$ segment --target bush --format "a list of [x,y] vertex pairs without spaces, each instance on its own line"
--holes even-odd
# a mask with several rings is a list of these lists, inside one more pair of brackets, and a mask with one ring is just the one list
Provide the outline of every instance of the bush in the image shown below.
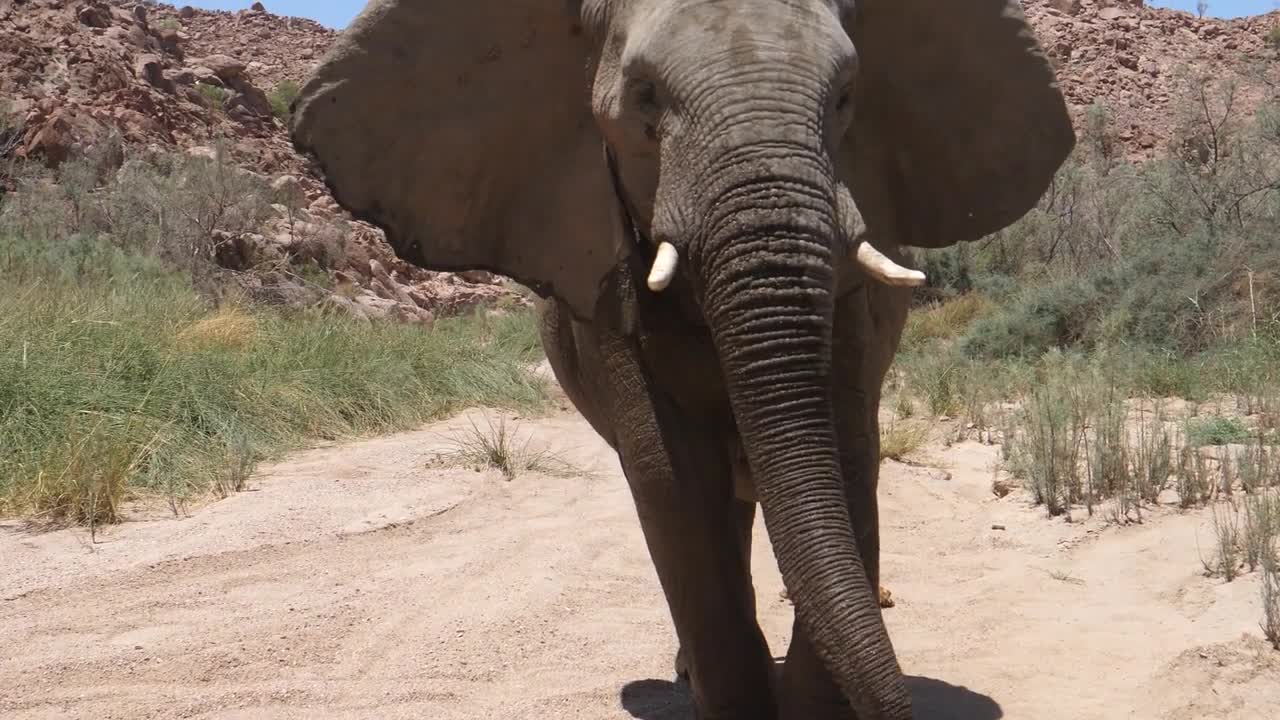
[[1054,354],[1048,358],[1037,374],[1036,381],[1005,429],[1005,451],[1011,473],[1025,479],[1038,504],[1043,504],[1052,516],[1067,513],[1072,505],[1084,499],[1085,486],[1082,460],[1086,457],[1087,445],[1084,429],[1087,422],[1089,401],[1079,380],[1081,369],[1077,358]]
[[1247,428],[1237,418],[1219,417],[1208,417],[1206,418],[1192,418],[1186,422],[1186,437],[1188,445],[1193,447],[1212,446],[1218,446],[1248,442],[1250,436]]
[[[215,270],[217,253],[229,237],[261,230],[271,214],[271,192],[263,180],[233,166],[222,143],[218,142],[213,159],[173,154],[148,160],[130,159],[114,170],[111,144],[103,143],[97,153],[67,160],[51,178],[33,174],[0,210],[2,264],[8,257],[10,273],[94,275],[114,246],[130,263],[151,257],[198,280]],[[68,255],[80,257],[80,262],[69,262]]]
[[970,293],[948,301],[941,302],[930,307],[913,309],[908,317],[900,346],[903,352],[909,352],[921,348],[934,341],[949,340],[960,336],[978,319],[989,313],[993,308],[991,302],[979,293]]
[[1043,286],[1033,286],[1001,304],[1001,312],[977,319],[961,341],[961,347],[969,357],[993,359],[1017,357],[1037,357],[1054,348],[1065,348],[1084,343],[1089,339],[1089,330],[1098,314],[1104,294],[1097,288],[1071,280]]
[[202,82],[197,84],[197,89],[208,108],[215,111],[221,111],[230,94],[224,87]]
[[1233,84],[1184,73],[1176,135],[1166,155],[1138,166],[1117,159],[1106,107],[1091,108],[1074,156],[1062,166],[1039,204],[1012,225],[975,244],[924,252],[933,296],[952,297],[979,292],[995,304],[965,332],[960,344],[970,358],[1035,357],[1054,347],[1087,349],[1124,343],[1185,357],[1280,329],[1280,279],[1270,268],[1280,267],[1280,244],[1274,243],[1272,230],[1280,221],[1280,107],[1264,105],[1251,121],[1242,120]]
[[1167,350],[1143,350],[1135,347],[1125,358],[1128,370],[1127,383],[1133,392],[1152,397],[1177,397],[1194,401],[1203,401],[1207,393],[1203,366],[1194,360]]
[[269,94],[269,98],[273,113],[277,117],[288,124],[291,117],[291,106],[301,92],[301,88],[296,82],[286,79],[277,84]]

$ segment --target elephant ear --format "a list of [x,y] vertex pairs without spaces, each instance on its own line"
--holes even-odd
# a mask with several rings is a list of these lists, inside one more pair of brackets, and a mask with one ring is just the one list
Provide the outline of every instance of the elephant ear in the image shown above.
[[616,265],[625,246],[601,142],[590,112],[585,41],[562,0],[374,0],[339,38],[306,83],[295,103],[291,131],[295,147],[316,159],[336,200],[355,216],[381,227],[398,256],[433,270],[489,270],[512,278],[540,293],[565,299],[578,316],[591,317],[602,278]]
[[935,248],[980,238],[1012,223],[1035,205],[1076,143],[1071,120],[1053,70],[1025,18],[1018,0],[861,0],[851,33],[861,61],[855,99],[855,117],[840,160],[868,226],[906,245]]

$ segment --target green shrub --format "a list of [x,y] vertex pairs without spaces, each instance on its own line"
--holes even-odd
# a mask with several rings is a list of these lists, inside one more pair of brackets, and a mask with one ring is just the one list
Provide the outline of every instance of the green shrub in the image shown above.
[[1123,362],[1128,368],[1128,384],[1133,392],[1152,397],[1176,397],[1194,401],[1205,400],[1207,390],[1203,368],[1196,361],[1167,350],[1142,350],[1135,347],[1123,355]]
[[952,339],[963,334],[973,322],[991,311],[992,305],[981,293],[970,293],[948,301],[944,301],[925,308],[915,308],[909,313],[900,346],[901,351],[908,353],[924,347],[933,342]]
[[968,356],[980,358],[1036,357],[1054,348],[1068,348],[1089,342],[1089,332],[1103,302],[1104,293],[1098,287],[1074,281],[1063,281],[1052,284],[1031,287],[1000,304],[1000,312],[978,318],[961,341],[961,347]]
[[197,84],[197,89],[208,108],[219,111],[223,108],[225,103],[229,96],[228,92],[224,87],[202,82]]
[[1216,417],[1192,418],[1187,421],[1185,429],[1187,444],[1193,447],[1216,446],[1245,443],[1250,439],[1249,431],[1240,420],[1234,418],[1215,416]]
[[1265,105],[1250,119],[1243,118],[1231,81],[1174,73],[1180,86],[1176,132],[1168,152],[1139,166],[1117,159],[1105,107],[1090,108],[1075,155],[1061,167],[1046,195],[1017,222],[977,243],[923,253],[933,296],[949,298],[977,291],[994,301],[994,309],[974,323],[961,342],[966,354],[973,358],[1035,357],[1054,347],[1087,349],[1123,343],[1188,356],[1217,348],[1280,324],[1280,290],[1269,268],[1280,267],[1280,243],[1274,242],[1272,229],[1280,222],[1280,188],[1270,179],[1280,164],[1280,106]]
[[296,82],[286,79],[277,84],[268,95],[274,115],[279,118],[287,124],[291,116],[291,106],[301,92],[301,88]]

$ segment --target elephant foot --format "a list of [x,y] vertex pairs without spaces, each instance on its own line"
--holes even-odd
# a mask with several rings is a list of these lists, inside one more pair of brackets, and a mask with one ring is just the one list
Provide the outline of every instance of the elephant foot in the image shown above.
[[[887,588],[883,586],[878,586],[878,600],[881,608],[893,608],[896,604],[893,599],[892,592]],[[785,589],[779,593],[779,597],[785,601],[790,601],[789,592]]]
[[688,661],[683,646],[678,649],[675,658],[674,667],[675,673],[678,679],[687,683],[690,678]]

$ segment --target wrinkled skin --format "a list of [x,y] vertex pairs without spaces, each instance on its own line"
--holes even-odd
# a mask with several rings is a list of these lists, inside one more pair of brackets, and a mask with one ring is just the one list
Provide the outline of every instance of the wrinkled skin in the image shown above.
[[[750,572],[751,525],[756,513],[753,487],[733,487],[753,480],[741,456],[741,442],[710,332],[695,318],[680,315],[674,296],[640,300],[641,332],[631,337],[606,323],[576,322],[561,302],[543,304],[543,341],[551,364],[566,393],[595,429],[619,451],[650,551],[666,594],[681,645],[676,671],[687,674],[701,718],[776,718],[776,695],[786,699],[787,718],[852,718],[848,704],[821,664],[798,621],[779,686],[771,687],[772,657],[757,624]],[[876,415],[881,386],[905,319],[910,291],[862,281],[834,300],[832,391],[842,486],[866,575],[865,588],[878,587],[879,541],[876,495],[879,443]],[[607,295],[602,301],[616,305],[621,298]]]
[[[977,0],[591,0],[471,0],[467,3],[383,0],[372,3],[316,71],[295,107],[294,142],[316,157],[340,204],[383,228],[400,255],[427,268],[487,268],[518,279],[542,294],[542,338],[554,372],[574,404],[618,453],[680,643],[678,669],[686,674],[701,718],[911,718],[911,703],[875,596],[879,573],[877,413],[881,387],[905,321],[911,290],[878,282],[849,257],[864,242],[901,262],[900,245],[937,246],[977,239],[1012,222],[1034,204],[1075,142],[1062,97],[1015,1]],[[793,640],[778,678],[756,619],[749,567],[750,534],[757,503],[796,614]],[[668,286],[645,283],[659,243],[674,246],[680,260]]]

